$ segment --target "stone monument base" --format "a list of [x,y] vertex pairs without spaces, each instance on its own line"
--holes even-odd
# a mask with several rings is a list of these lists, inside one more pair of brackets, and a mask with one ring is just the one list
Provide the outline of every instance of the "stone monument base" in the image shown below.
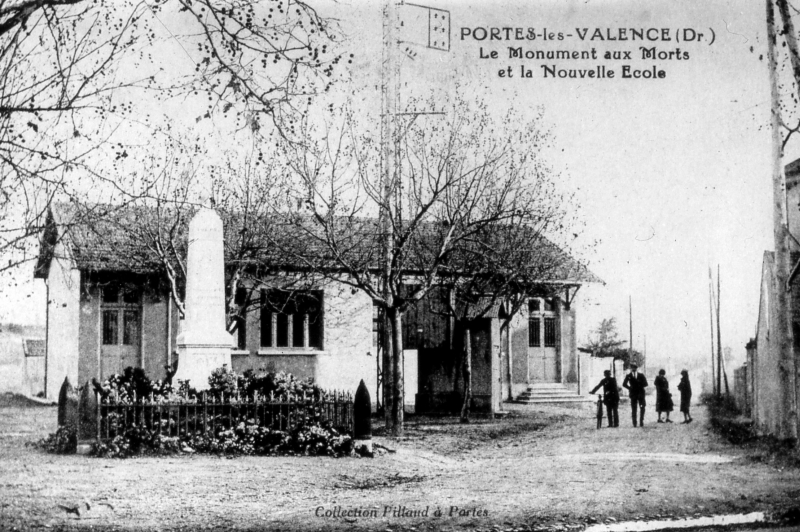
[[209,388],[208,379],[214,370],[219,369],[224,365],[231,369],[231,345],[182,345],[178,344],[177,349],[179,356],[177,371],[172,379],[173,386],[178,387],[178,381],[189,381],[189,386],[201,392]]

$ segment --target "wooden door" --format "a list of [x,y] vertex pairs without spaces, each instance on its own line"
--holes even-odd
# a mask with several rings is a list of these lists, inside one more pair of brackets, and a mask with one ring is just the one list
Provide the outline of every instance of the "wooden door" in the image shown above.
[[532,335],[534,345],[530,347],[528,352],[529,368],[529,382],[550,383],[560,382],[561,378],[560,357],[560,350],[558,346],[560,339],[558,332],[558,316],[542,316],[529,320],[529,327],[537,327],[539,331]]
[[133,289],[121,289],[115,286],[104,287],[101,306],[100,343],[101,348],[100,375],[101,381],[116,373],[122,373],[126,367],[141,367],[140,347],[141,343],[141,298],[139,292]]
[[470,330],[472,354],[472,387],[473,395],[479,395],[492,396],[493,383],[492,378],[493,374],[492,369],[491,344],[491,320],[484,318],[475,320],[470,325]]

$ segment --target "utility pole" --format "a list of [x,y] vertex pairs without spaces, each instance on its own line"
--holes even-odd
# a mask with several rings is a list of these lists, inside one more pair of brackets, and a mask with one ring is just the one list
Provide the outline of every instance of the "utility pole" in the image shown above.
[[[401,135],[398,125],[398,116],[405,115],[442,114],[433,112],[400,113],[400,60],[398,47],[400,43],[399,7],[405,5],[394,0],[384,0],[383,9],[382,73],[381,88],[381,177],[383,181],[380,215],[384,244],[383,268],[384,330],[382,363],[385,427],[395,436],[402,436],[404,411],[404,363],[402,325],[402,311],[395,304],[392,288],[393,275],[402,279],[402,272],[393,271],[396,248],[395,227],[402,227],[402,180],[400,150]],[[450,51],[450,12],[415,4],[405,4],[410,7],[426,10],[427,14],[424,42],[401,41],[406,43],[405,54],[412,59],[417,55],[409,46],[420,45],[434,50]]]
[[792,333],[790,326],[791,310],[791,303],[788,291],[788,277],[791,265],[788,247],[788,240],[785,178],[782,166],[783,147],[780,129],[781,125],[779,84],[777,69],[777,37],[773,0],[766,0],[766,15],[768,40],[768,66],[771,90],[771,113],[772,147],[773,232],[775,249],[774,256],[774,281],[771,292],[775,302],[774,338],[779,352],[779,376],[782,393],[782,407],[785,417],[779,435],[782,439],[797,441],[797,414],[795,397],[795,370]]
[[[402,382],[402,360],[398,363],[394,342],[395,335],[393,319],[389,312],[394,306],[393,295],[390,284],[392,271],[392,262],[395,245],[393,210],[395,203],[395,189],[399,172],[397,166],[397,152],[398,140],[396,120],[399,94],[399,77],[396,45],[397,39],[397,7],[394,0],[385,0],[383,8],[383,36],[382,59],[381,100],[381,169],[383,184],[383,195],[380,212],[384,242],[383,287],[384,308],[383,389],[385,426],[393,435],[402,426],[403,398],[401,393],[398,418],[398,412],[396,383]],[[396,373],[399,366],[400,374]]]
[[[629,294],[629,363],[633,362],[633,336],[632,329],[633,331],[632,324],[632,299]],[[645,368],[642,368],[643,372]]]
[[721,294],[720,291],[720,267],[718,263],[717,284],[717,306],[716,304],[717,324],[717,383],[716,383],[718,395],[721,395],[722,364],[721,330],[720,313]]
[[709,267],[709,299],[710,321],[711,354],[711,375],[712,391],[713,395],[717,396],[717,390],[715,376],[715,360],[714,337],[714,322],[713,299],[713,279],[711,267]]

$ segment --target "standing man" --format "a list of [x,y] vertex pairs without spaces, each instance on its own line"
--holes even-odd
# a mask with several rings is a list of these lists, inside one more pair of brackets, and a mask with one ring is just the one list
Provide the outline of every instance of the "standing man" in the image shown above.
[[603,387],[604,396],[603,401],[606,406],[608,422],[609,427],[619,427],[618,409],[619,401],[619,390],[616,379],[611,376],[611,370],[604,370],[604,377],[596,387],[591,390],[590,394],[594,394],[600,387]]
[[645,397],[645,388],[649,385],[644,374],[638,372],[638,365],[635,363],[630,363],[631,371],[625,378],[623,382],[623,387],[628,390],[631,404],[633,426],[637,428],[637,406],[639,409],[639,426],[643,428],[643,422],[646,404]]

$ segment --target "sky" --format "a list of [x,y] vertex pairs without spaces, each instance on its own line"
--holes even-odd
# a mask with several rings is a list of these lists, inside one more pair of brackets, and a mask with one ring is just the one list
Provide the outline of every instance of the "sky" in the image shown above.
[[[542,108],[555,141],[546,154],[564,191],[573,192],[584,228],[575,250],[606,284],[581,288],[576,309],[579,345],[603,318],[617,317],[622,338],[628,339],[629,297],[633,311],[633,348],[646,351],[651,364],[682,363],[710,357],[709,267],[720,267],[722,344],[743,360],[745,344],[755,333],[763,251],[772,247],[769,88],[766,61],[764,6],[759,2],[588,1],[580,2],[433,2],[427,5],[449,11],[451,24],[449,53],[413,45],[416,56],[404,59],[401,74],[401,102],[429,91],[446,101],[455,89],[487,100],[493,110]],[[375,61],[380,55],[380,12],[375,8],[345,2],[359,17],[341,18],[343,30],[355,41],[370,43],[357,57],[354,78],[376,76]],[[545,60],[510,58],[509,47],[526,51],[613,52],[630,52],[630,59]],[[545,78],[543,64],[558,69],[591,69],[601,66],[615,71],[616,78]],[[654,29],[648,35],[669,37],[670,41],[581,40],[578,35],[620,36],[619,28]],[[535,40],[491,40],[491,28],[534,28]],[[663,79],[621,78],[623,68],[664,71]],[[413,25],[416,12],[428,10],[408,5],[401,8],[401,19]],[[655,48],[673,59],[643,59],[641,47]],[[691,32],[705,34],[701,42],[682,42]],[[531,78],[519,76],[523,66],[532,72]],[[499,72],[510,68],[513,77],[500,77]],[[496,33],[516,37],[516,29]],[[555,40],[543,40],[543,33],[555,34]]]
[[[493,114],[510,109],[532,114],[541,109],[554,141],[542,154],[557,174],[559,189],[573,194],[583,228],[575,251],[606,284],[581,288],[576,304],[579,345],[603,318],[617,317],[623,338],[627,339],[629,297],[633,307],[634,349],[646,349],[651,364],[710,358],[708,270],[719,266],[721,274],[722,343],[743,360],[745,342],[755,334],[762,255],[772,247],[769,85],[766,63],[765,16],[762,2],[612,1],[463,2],[431,0],[424,5],[446,11],[450,21],[449,51],[429,49],[426,45],[428,14],[441,14],[410,3],[399,8],[403,24],[401,49],[410,49],[401,65],[401,106],[413,98],[432,96],[444,106],[458,90],[468,99],[485,100]],[[382,23],[377,1],[315,1],[321,14],[336,19],[342,35],[340,46],[355,54],[347,82],[339,84],[333,99],[356,101],[365,114],[378,116]],[[44,323],[44,290],[32,281],[9,287],[0,302],[0,321]],[[509,48],[522,48],[523,52],[549,51],[590,52],[594,49],[598,59],[548,60],[509,58]],[[615,78],[545,78],[543,64],[555,70],[614,70]],[[620,36],[620,29],[649,30],[655,41],[610,41],[607,36]],[[662,79],[622,78],[624,68],[665,72]],[[534,40],[492,40],[491,28],[515,28],[496,32],[498,36],[534,33]],[[643,59],[642,47],[666,53],[665,59]],[[630,53],[630,59],[603,59],[604,52]],[[691,33],[704,35],[700,41],[683,42]],[[523,66],[532,77],[521,77]]]

